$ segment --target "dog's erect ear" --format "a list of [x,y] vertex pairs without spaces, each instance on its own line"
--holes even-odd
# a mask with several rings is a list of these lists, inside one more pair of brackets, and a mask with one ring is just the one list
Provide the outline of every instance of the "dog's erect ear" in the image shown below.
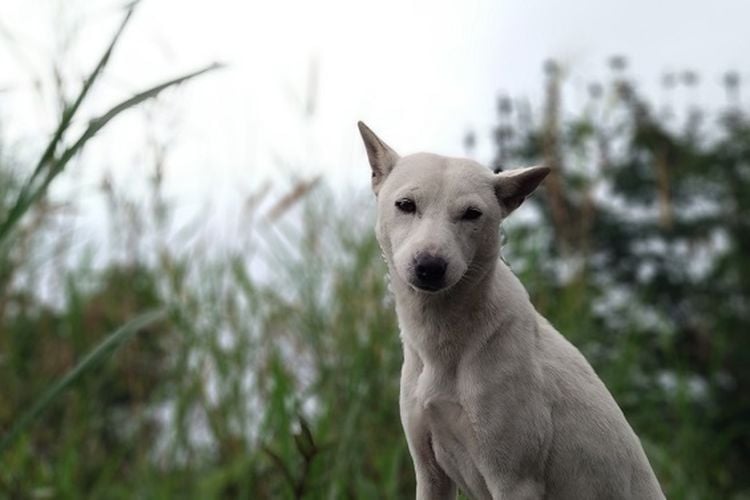
[[368,158],[372,171],[372,188],[377,196],[380,186],[395,165],[399,158],[398,154],[394,151],[384,142],[376,136],[374,132],[361,121],[358,121],[358,127],[366,148]]
[[506,215],[519,207],[526,197],[532,193],[546,176],[550,173],[550,168],[542,166],[529,167],[504,171],[497,174],[495,182],[495,191],[499,200],[505,211]]

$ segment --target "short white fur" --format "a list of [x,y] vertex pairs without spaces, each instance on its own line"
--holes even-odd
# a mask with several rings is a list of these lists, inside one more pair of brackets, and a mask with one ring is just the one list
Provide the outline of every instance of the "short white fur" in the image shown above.
[[[535,310],[524,287],[499,257],[499,224],[537,187],[550,170],[542,166],[495,173],[475,162],[423,153],[400,157],[360,121],[359,125],[372,170],[372,185],[377,198],[376,234],[388,266],[404,351],[400,398],[401,419],[416,472],[416,499],[455,499],[457,487],[473,499],[658,499],[665,498],[639,441],[608,390],[579,351]],[[439,290],[422,290],[414,270],[415,257],[424,254],[436,255],[447,263],[443,284]],[[396,206],[399,199],[413,202],[415,210],[408,213]],[[469,219],[463,216],[470,207],[482,215]]]

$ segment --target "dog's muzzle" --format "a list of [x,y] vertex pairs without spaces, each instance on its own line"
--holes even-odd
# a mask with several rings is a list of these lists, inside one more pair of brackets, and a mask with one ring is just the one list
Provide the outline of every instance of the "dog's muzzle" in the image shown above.
[[420,254],[415,257],[413,265],[415,279],[413,283],[417,288],[428,291],[435,291],[439,290],[445,286],[445,276],[448,263],[443,258],[428,254]]

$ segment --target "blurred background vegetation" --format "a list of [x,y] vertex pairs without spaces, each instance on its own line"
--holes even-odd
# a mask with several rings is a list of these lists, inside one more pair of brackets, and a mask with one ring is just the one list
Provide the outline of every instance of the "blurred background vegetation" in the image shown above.
[[[109,181],[99,189],[108,209],[108,247],[72,245],[76,232],[64,224],[64,213],[77,203],[48,196],[48,187],[87,143],[70,138],[77,100],[106,68],[107,52],[76,98],[61,97],[60,124],[39,164],[27,164],[0,135],[0,313],[0,449],[0,498],[411,498],[414,478],[397,411],[401,350],[385,269],[372,231],[373,203],[369,196],[341,196],[323,179],[297,180],[286,195],[268,201],[266,188],[249,194],[241,222],[247,237],[235,250],[218,250],[201,229],[201,219],[176,233],[171,230],[176,207],[164,195],[161,156],[155,158],[146,201],[131,199]],[[606,80],[589,85],[586,104],[571,113],[561,106],[566,70],[554,61],[545,62],[545,99],[537,105],[503,96],[496,101],[495,164],[499,168],[543,162],[554,167],[544,186],[506,228],[505,257],[526,285],[537,308],[586,355],[615,396],[640,438],[669,499],[750,498],[750,115],[739,97],[744,86],[738,73],[725,74],[726,104],[717,110],[660,108],[640,93],[623,57],[612,57]],[[700,74],[681,72],[664,75],[664,91],[698,85]],[[167,314],[127,331],[118,328],[154,309]],[[156,96],[151,88],[111,110],[124,111]],[[475,130],[464,138],[469,155],[476,142]],[[114,338],[116,344],[87,355]],[[46,392],[62,380],[60,392]]]

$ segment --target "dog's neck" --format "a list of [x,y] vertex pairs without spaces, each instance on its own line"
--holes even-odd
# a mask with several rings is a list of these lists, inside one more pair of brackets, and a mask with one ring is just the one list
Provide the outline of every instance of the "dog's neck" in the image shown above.
[[442,363],[460,359],[466,345],[478,345],[474,337],[488,338],[493,335],[502,334],[503,325],[532,316],[534,312],[525,289],[503,260],[499,259],[484,274],[471,281],[461,282],[445,292],[434,294],[426,294],[415,290],[397,276],[392,281],[392,288],[396,301],[396,308],[403,341],[418,352],[421,358],[431,358]]

